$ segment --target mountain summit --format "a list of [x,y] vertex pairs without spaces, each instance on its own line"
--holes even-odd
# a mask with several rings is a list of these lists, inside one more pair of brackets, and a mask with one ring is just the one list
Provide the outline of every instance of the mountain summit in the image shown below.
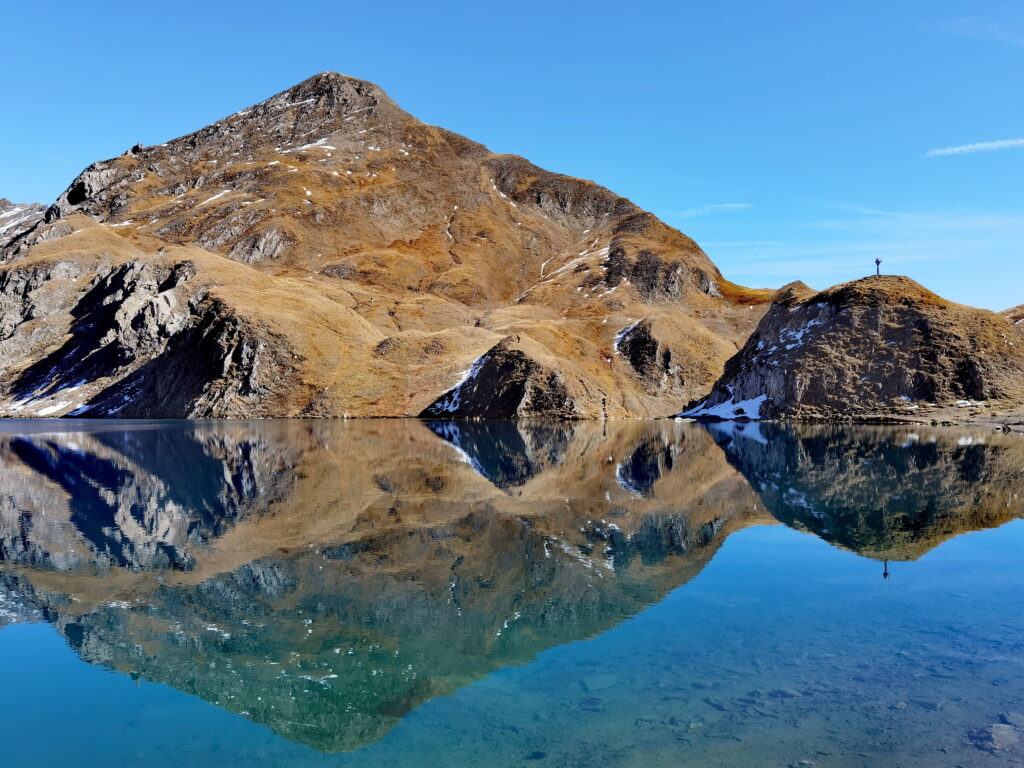
[[9,416],[110,415],[144,417],[488,415],[536,415],[570,417],[664,415],[704,393],[759,319],[771,294],[730,284],[692,240],[601,185],[541,170],[520,157],[493,154],[480,144],[407,115],[373,83],[324,72],[254,106],[163,145],[132,147],[121,156],[89,165],[45,213],[0,240],[0,412]]

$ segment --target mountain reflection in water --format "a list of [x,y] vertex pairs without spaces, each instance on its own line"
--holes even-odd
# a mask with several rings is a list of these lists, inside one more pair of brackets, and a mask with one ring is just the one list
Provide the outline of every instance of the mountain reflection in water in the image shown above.
[[953,534],[1000,524],[1020,514],[1024,445],[1018,437],[892,428],[787,428],[758,424],[701,426],[670,422],[555,423],[372,421],[369,422],[54,422],[6,425],[0,437],[0,624],[45,619],[87,661],[186,691],[324,752],[349,751],[378,740],[412,709],[506,666],[528,662],[542,650],[605,632],[699,574],[729,534],[751,524],[781,522],[867,556],[885,560],[914,559]]

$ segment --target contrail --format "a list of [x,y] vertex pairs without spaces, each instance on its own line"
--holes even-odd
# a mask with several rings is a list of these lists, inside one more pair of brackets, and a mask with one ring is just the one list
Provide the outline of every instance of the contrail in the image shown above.
[[73,161],[45,154],[33,152],[26,152],[26,154],[38,157],[55,161],[66,164],[73,165],[79,164]]
[[1008,139],[976,143],[932,149],[925,153],[924,157],[942,156],[971,153],[988,151],[1011,148],[1024,147],[1024,138],[1016,138],[1012,139]]

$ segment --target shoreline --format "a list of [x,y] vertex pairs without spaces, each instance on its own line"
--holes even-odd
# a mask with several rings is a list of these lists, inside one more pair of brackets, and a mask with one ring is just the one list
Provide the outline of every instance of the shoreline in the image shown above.
[[540,422],[559,423],[623,421],[671,421],[706,424],[723,423],[764,423],[806,425],[891,426],[971,427],[986,428],[999,432],[1024,434],[1024,408],[1018,409],[990,411],[989,406],[955,407],[930,408],[912,413],[880,411],[840,417],[811,416],[777,419],[708,419],[672,416],[634,417],[551,418],[536,416],[497,418],[472,417],[452,418],[412,416],[276,416],[245,418],[132,417],[128,418],[96,417],[66,417],[0,416],[0,431],[8,424],[19,422],[38,424],[68,423],[95,424],[117,422],[144,424],[163,422],[208,422],[221,423],[291,421],[377,421],[410,420],[424,422]]

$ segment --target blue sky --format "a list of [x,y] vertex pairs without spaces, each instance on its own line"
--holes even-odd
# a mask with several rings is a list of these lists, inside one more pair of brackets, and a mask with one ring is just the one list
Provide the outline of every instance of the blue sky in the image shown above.
[[885,271],[909,275],[950,299],[998,310],[1024,301],[1024,2],[909,0],[730,2],[434,2],[266,2],[86,3],[51,0],[45,4],[17,3],[6,8],[2,61],[4,118],[0,123],[0,197],[51,202],[85,164],[121,153],[136,142],[157,143],[193,130],[326,69],[376,81],[408,112],[487,144],[493,151],[519,154],[548,169],[596,180],[694,236],[729,278],[750,286],[777,286],[798,278],[818,288],[866,274],[880,256]]

